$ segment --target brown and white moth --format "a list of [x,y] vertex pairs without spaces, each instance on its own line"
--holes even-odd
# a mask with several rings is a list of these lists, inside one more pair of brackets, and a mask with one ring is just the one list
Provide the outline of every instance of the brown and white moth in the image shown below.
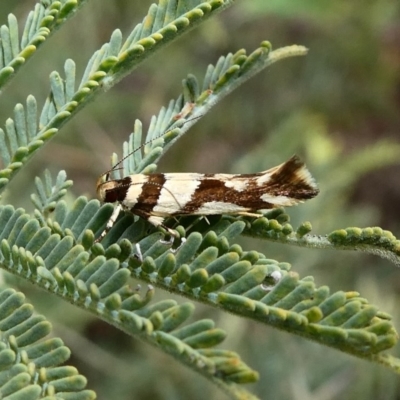
[[155,226],[165,228],[173,237],[177,234],[171,229],[163,225],[164,219],[172,216],[195,215],[202,216],[224,214],[260,217],[257,211],[287,206],[292,206],[316,196],[319,191],[314,180],[304,164],[296,155],[283,164],[259,173],[247,174],[156,173],[152,174],[136,174],[127,176],[121,179],[110,180],[110,171],[102,175],[97,182],[97,193],[100,200],[106,203],[118,203],[104,230],[97,241],[101,240],[117,219],[119,212],[123,209],[147,220]]

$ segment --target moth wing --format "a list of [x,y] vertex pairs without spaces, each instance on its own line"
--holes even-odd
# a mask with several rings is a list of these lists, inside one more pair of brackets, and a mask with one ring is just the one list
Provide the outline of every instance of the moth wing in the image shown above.
[[312,198],[316,196],[319,192],[316,182],[302,161],[296,156],[294,156],[284,163],[258,174],[254,179],[256,183],[257,191],[259,187],[264,193],[260,196],[264,201],[273,203],[277,206],[291,206]]
[[285,206],[291,206],[318,195],[318,189],[314,180],[304,164],[296,155],[281,165],[259,173],[239,175],[218,174],[178,173],[139,175],[131,176],[132,184],[123,205],[134,213],[148,218],[152,216],[162,218],[175,215],[201,215],[224,214],[237,214],[245,212],[255,212],[259,210]]

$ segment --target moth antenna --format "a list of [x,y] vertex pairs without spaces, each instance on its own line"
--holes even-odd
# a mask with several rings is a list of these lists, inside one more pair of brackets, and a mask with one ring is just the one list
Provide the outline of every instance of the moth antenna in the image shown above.
[[105,176],[106,176],[105,182],[106,180],[106,183],[109,179],[110,173],[117,170],[121,170],[122,168],[123,167],[115,168],[117,164],[113,167],[113,168],[105,172],[99,176],[97,182],[97,186],[99,186],[102,182],[102,177]]
[[[122,163],[122,162],[133,154],[137,151],[143,148],[157,139],[165,135],[172,130],[167,128],[167,130],[162,133],[162,134],[151,139],[143,143],[125,156],[120,160],[109,170],[104,173],[99,177],[98,181],[100,181],[103,176],[106,176],[106,181],[108,181],[110,175],[112,171],[113,172],[117,170],[124,169],[121,167],[117,169],[116,167]],[[194,120],[198,119],[203,116],[202,115],[191,118],[185,121],[184,122],[182,126],[187,123]],[[172,124],[177,121],[172,121],[171,126]]]

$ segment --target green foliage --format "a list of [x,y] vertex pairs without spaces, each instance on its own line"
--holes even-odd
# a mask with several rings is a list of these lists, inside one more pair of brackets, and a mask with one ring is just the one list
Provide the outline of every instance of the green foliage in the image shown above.
[[34,315],[34,311],[31,305],[24,302],[24,295],[12,289],[3,289],[0,295],[0,328],[1,332],[0,353],[1,373],[0,371],[1,393],[4,398],[17,399],[21,398],[28,399],[48,398],[55,397],[69,399],[94,399],[94,391],[82,390],[86,385],[86,380],[83,376],[78,374],[75,368],[67,366],[59,366],[70,357],[70,351],[59,338],[47,338],[51,330],[51,326],[42,315]]
[[[396,373],[400,372],[400,359],[387,352],[397,344],[398,336],[390,314],[379,309],[355,290],[330,290],[327,285],[318,286],[312,276],[293,271],[286,259],[277,261],[265,243],[272,242],[309,248],[358,250],[377,255],[399,265],[400,242],[391,232],[378,228],[331,228],[331,220],[321,224],[318,219],[331,200],[332,208],[345,206],[345,189],[365,172],[394,162],[400,154],[400,147],[394,143],[380,142],[358,153],[347,161],[326,134],[324,122],[302,110],[238,163],[260,165],[257,169],[265,169],[265,149],[269,147],[279,155],[306,147],[311,160],[320,170],[329,169],[335,178],[321,184],[323,203],[317,203],[314,209],[294,224],[283,209],[275,209],[258,218],[219,216],[206,218],[185,217],[167,220],[166,224],[181,235],[172,246],[164,241],[164,232],[129,214],[121,215],[101,243],[94,241],[103,230],[113,210],[110,204],[103,205],[82,195],[72,200],[68,191],[72,184],[62,170],[53,183],[52,174],[45,169],[43,178],[35,177],[36,193],[30,196],[35,209],[32,214],[10,204],[0,206],[0,266],[11,274],[33,284],[131,336],[151,345],[212,382],[232,398],[257,398],[243,384],[256,382],[260,374],[245,363],[237,353],[218,347],[234,331],[218,328],[214,319],[197,317],[193,303],[173,300],[175,294],[215,309],[282,330],[357,357],[384,365]],[[64,73],[50,73],[49,94],[42,107],[33,95],[27,95],[26,105],[16,104],[13,118],[8,118],[0,132],[0,154],[3,166],[0,172],[0,188],[6,189],[18,171],[27,171],[27,162],[79,112],[164,47],[231,4],[230,0],[178,1],[170,0],[151,5],[146,15],[124,39],[120,29],[114,30],[109,41],[92,55],[78,84],[75,62],[69,59],[64,62]],[[263,40],[260,46],[249,54],[243,49],[220,57],[215,64],[210,64],[200,79],[191,73],[182,82],[182,93],[152,117],[145,136],[141,121],[136,119],[132,133],[122,147],[122,166],[112,173],[116,178],[137,173],[152,173],[167,150],[227,95],[277,61],[308,53],[304,47],[295,45],[273,50],[269,42]],[[68,359],[69,352],[60,339],[45,339],[52,328],[45,318],[33,313],[33,306],[23,302],[24,295],[5,287],[0,294],[0,379],[2,396],[9,398],[94,398],[94,392],[85,389],[86,381],[74,367],[60,365]],[[82,1],[48,1],[40,1],[28,16],[22,36],[19,41],[17,18],[10,14],[7,25],[1,26],[0,55],[0,88],[11,82],[27,59],[86,2]],[[239,243],[241,236],[263,239],[263,250],[245,250]],[[333,231],[325,237],[312,234],[311,224],[305,217]],[[328,199],[329,187],[343,198],[342,202]],[[293,126],[306,132],[293,139]],[[168,294],[157,301],[155,287]],[[133,280],[148,284],[146,288],[134,287]],[[121,158],[113,153],[111,166]],[[249,335],[246,342],[258,341]],[[319,265],[329,265],[329,260]]]
[[50,34],[56,30],[61,25],[75,12],[84,1],[71,0],[69,1],[44,1],[36,4],[34,8],[28,15],[23,31],[21,39],[19,41],[19,30],[17,18],[12,14],[8,14],[8,25],[2,25],[1,30],[0,61],[0,89],[15,75],[19,69],[35,52],[48,38]]

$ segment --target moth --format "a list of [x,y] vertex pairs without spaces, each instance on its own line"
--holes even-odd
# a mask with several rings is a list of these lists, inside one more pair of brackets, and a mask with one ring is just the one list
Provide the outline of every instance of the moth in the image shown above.
[[203,216],[225,214],[258,217],[262,216],[259,211],[279,207],[292,206],[316,196],[319,191],[315,181],[304,164],[297,156],[293,156],[286,162],[265,171],[251,174],[212,174],[190,173],[166,173],[138,174],[130,175],[120,179],[110,179],[110,174],[119,163],[115,165],[113,169],[103,174],[97,181],[97,194],[102,203],[118,203],[104,230],[96,241],[101,241],[113,225],[122,209],[140,217],[146,220],[155,226],[164,228],[174,239],[176,232],[163,224],[165,219],[169,217],[189,215]]

